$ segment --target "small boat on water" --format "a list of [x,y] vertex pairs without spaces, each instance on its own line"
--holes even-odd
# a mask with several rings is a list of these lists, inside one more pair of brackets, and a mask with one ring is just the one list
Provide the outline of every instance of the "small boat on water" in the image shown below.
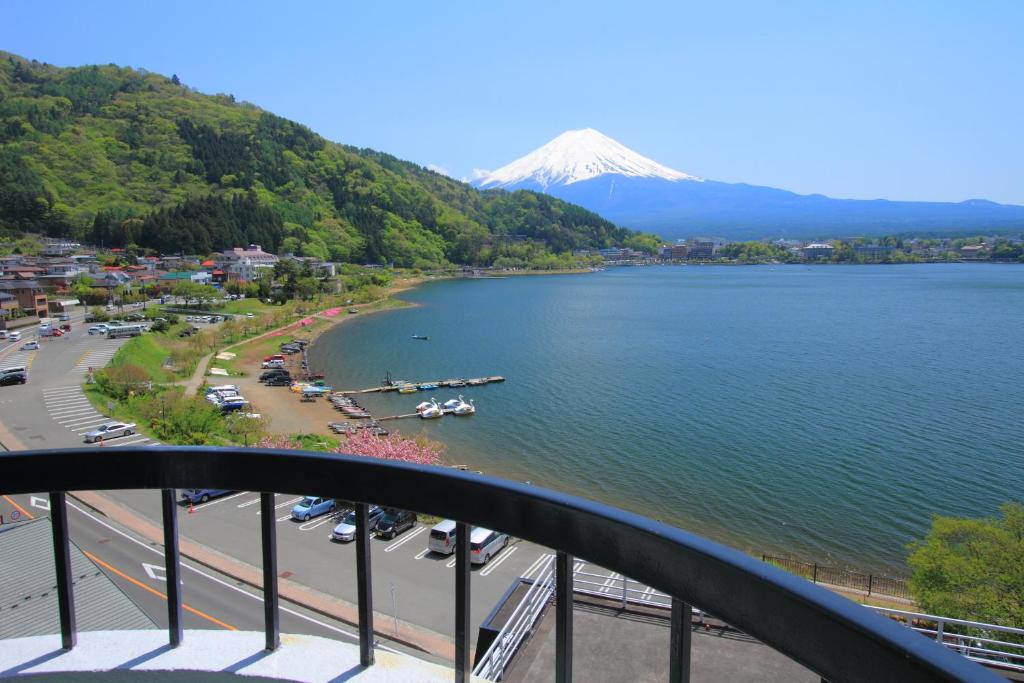
[[429,337],[425,335],[412,335],[412,339],[417,340],[425,340],[423,341],[429,340]]
[[433,383],[425,383],[417,385],[419,390],[434,390],[438,388],[438,385]]
[[460,405],[464,403],[463,396],[459,394],[459,397],[455,399],[451,399],[447,401],[442,404],[443,409],[446,410],[452,411]]
[[403,385],[398,390],[399,393],[406,394],[414,393],[419,389],[414,385]]
[[432,406],[420,412],[419,414],[422,419],[429,419],[440,418],[444,414],[440,406],[435,401],[431,401]]
[[468,386],[479,386],[487,384],[487,379],[477,378],[479,379],[471,379],[466,382]]
[[457,380],[452,380],[448,382],[447,386],[453,388],[459,388],[467,386],[466,380],[456,379]]
[[428,408],[432,407],[433,403],[429,401],[425,401],[418,404],[415,409],[417,413],[421,413]]
[[364,411],[356,412],[345,413],[345,416],[350,419],[357,419],[370,418],[372,417],[371,413]]
[[472,398],[469,403],[462,402],[459,406],[454,407],[453,411],[454,415],[461,416],[466,415],[470,415],[475,414],[475,407]]

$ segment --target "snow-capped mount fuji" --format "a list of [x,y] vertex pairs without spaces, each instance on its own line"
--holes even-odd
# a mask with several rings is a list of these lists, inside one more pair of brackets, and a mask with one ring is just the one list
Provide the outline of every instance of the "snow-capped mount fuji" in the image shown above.
[[481,188],[510,187],[530,183],[545,188],[555,185],[568,185],[608,174],[628,177],[657,178],[670,181],[686,180],[701,181],[697,177],[664,166],[633,151],[609,137],[591,128],[567,131],[536,150],[477,180],[476,185]]
[[472,182],[479,189],[534,190],[580,205],[626,227],[654,231],[669,239],[710,234],[732,239],[755,239],[765,237],[832,237],[858,234],[871,235],[916,231],[971,230],[1024,230],[1024,207],[977,200],[954,203],[835,199],[820,195],[800,195],[781,189],[708,180],[670,168],[637,153],[591,128],[568,131],[532,152]]

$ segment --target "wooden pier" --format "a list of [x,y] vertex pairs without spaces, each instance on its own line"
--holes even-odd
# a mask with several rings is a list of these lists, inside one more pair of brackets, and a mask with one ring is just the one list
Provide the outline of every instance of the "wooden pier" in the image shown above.
[[[363,389],[347,390],[339,390],[333,393],[348,394],[386,392],[396,392],[404,386],[417,386],[425,384],[431,384],[435,385],[439,388],[446,388],[461,389],[474,386],[481,386],[492,383],[498,383],[506,381],[504,376],[491,376],[487,377],[468,379],[452,379],[432,381],[410,382],[404,385],[400,384],[393,384]],[[463,384],[455,387],[451,387],[452,383]]]

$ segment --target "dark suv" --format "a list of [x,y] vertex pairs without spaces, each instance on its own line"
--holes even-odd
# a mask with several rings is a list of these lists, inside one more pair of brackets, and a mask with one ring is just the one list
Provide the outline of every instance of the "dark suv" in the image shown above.
[[26,375],[22,373],[11,373],[0,376],[0,386],[5,386],[19,384],[25,384],[27,380]]
[[388,538],[394,538],[400,533],[415,526],[417,519],[416,513],[404,510],[388,509],[382,517],[377,522],[374,530],[377,535]]
[[259,378],[259,381],[267,381],[281,377],[286,379],[290,379],[290,375],[289,371],[282,369],[273,369],[262,373]]

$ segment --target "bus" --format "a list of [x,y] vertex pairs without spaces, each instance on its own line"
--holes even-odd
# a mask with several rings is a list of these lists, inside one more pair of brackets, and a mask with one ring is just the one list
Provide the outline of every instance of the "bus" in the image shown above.
[[133,337],[140,336],[144,330],[143,326],[139,325],[123,325],[125,326],[110,327],[107,331],[107,338],[109,339],[127,337]]

